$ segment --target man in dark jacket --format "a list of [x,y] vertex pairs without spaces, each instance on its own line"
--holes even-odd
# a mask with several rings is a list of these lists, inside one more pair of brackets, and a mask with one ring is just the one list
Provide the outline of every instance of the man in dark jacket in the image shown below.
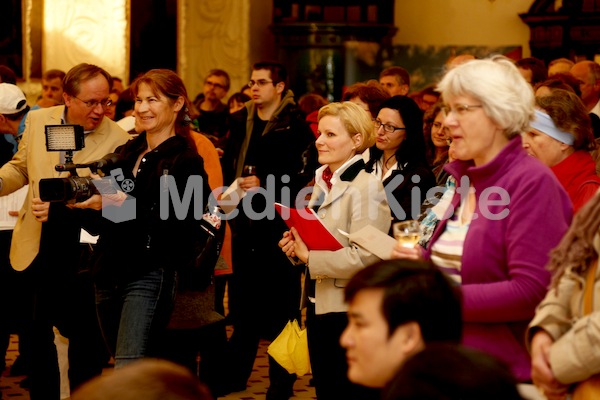
[[[299,317],[300,285],[300,269],[292,265],[278,247],[278,242],[287,227],[274,210],[273,202],[280,202],[296,208],[295,199],[297,194],[311,179],[317,164],[307,161],[314,159],[314,135],[296,108],[292,91],[287,89],[285,68],[279,63],[261,62],[254,65],[249,86],[252,91],[252,101],[247,103],[245,108],[232,115],[230,136],[223,160],[223,165],[226,184],[238,178],[239,187],[247,192],[236,211],[240,213],[230,221],[233,233],[233,274],[231,285],[229,305],[233,316],[234,331],[229,343],[231,389],[235,391],[244,390],[252,369],[260,338],[272,340],[281,332],[288,320]],[[287,399],[293,395],[293,386],[296,376],[289,374],[269,356],[270,386],[266,396],[268,400]],[[242,177],[246,166],[254,166],[255,174]]]

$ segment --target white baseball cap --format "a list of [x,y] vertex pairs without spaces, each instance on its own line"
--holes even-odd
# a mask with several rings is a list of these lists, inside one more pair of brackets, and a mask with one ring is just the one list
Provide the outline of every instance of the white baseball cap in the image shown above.
[[13,84],[5,83],[0,83],[0,114],[7,115],[15,114],[23,110],[27,107],[27,103],[25,95],[19,87]]

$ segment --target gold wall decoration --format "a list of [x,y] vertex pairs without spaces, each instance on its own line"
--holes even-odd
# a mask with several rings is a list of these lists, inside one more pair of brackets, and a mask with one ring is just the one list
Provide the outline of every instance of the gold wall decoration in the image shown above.
[[179,0],[178,30],[178,72],[186,84],[190,98],[194,98],[198,93],[202,91],[204,78],[210,69],[218,68],[227,71],[231,79],[230,95],[237,91],[249,78],[249,28],[250,0]]
[[67,71],[78,63],[85,62],[98,65],[113,75],[121,77],[125,82],[129,82],[129,25],[128,21],[129,5],[129,0],[44,0],[43,23],[42,60],[43,70],[55,68]]

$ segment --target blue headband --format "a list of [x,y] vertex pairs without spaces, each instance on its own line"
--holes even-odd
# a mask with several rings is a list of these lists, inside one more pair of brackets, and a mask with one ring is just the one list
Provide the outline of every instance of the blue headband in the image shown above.
[[570,133],[562,130],[557,127],[549,115],[543,112],[536,109],[535,112],[535,119],[531,123],[531,127],[542,132],[551,137],[563,143],[571,146],[574,144],[575,140],[574,136]]

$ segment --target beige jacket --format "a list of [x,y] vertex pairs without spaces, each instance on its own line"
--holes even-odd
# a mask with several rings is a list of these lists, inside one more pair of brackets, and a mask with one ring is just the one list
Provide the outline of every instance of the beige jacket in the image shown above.
[[[358,171],[352,171],[356,164],[351,166],[342,174],[342,179],[348,173],[347,180],[341,180],[335,183],[316,213],[323,223],[333,235],[341,242],[344,247],[336,251],[309,251],[308,267],[310,278],[316,280],[315,294],[316,302],[316,314],[323,314],[331,312],[344,312],[348,309],[344,301],[344,288],[351,277],[359,270],[380,260],[379,258],[350,241],[339,230],[349,233],[355,232],[368,225],[372,225],[383,232],[388,232],[391,224],[391,216],[384,189],[380,180],[363,170],[365,164],[361,162],[362,168]],[[312,208],[324,191],[316,184],[308,206]]]
[[[39,197],[39,181],[43,178],[53,178],[67,176],[69,174],[56,172],[54,166],[60,162],[60,152],[50,152],[46,151],[45,125],[60,125],[64,110],[64,105],[31,111],[27,114],[25,129],[17,151],[12,160],[6,163],[0,170],[0,177],[2,184],[0,191],[1,196],[9,194],[29,183],[29,189],[24,204],[20,211],[13,235],[10,256],[11,264],[15,270],[21,271],[27,268],[38,254],[39,250],[42,223],[36,220],[31,211],[31,202],[34,197]],[[96,130],[86,136],[85,141],[85,147],[80,151],[75,152],[73,159],[74,163],[83,163],[95,161],[114,151],[116,147],[126,142],[131,137],[113,121],[104,117],[103,120]],[[89,169],[77,170],[82,177],[90,174]]]
[[[548,332],[555,340],[550,351],[550,364],[556,379],[565,384],[579,382],[595,374],[600,373],[600,354],[598,350],[598,344],[600,340],[600,267],[596,271],[594,291],[593,312],[583,317],[583,296],[586,285],[586,278],[568,269],[560,280],[557,296],[556,290],[550,290],[537,308],[535,317],[530,324],[527,332],[528,344],[531,340],[536,328],[541,328]],[[597,254],[600,254],[600,236],[597,232],[594,239],[594,246]]]

